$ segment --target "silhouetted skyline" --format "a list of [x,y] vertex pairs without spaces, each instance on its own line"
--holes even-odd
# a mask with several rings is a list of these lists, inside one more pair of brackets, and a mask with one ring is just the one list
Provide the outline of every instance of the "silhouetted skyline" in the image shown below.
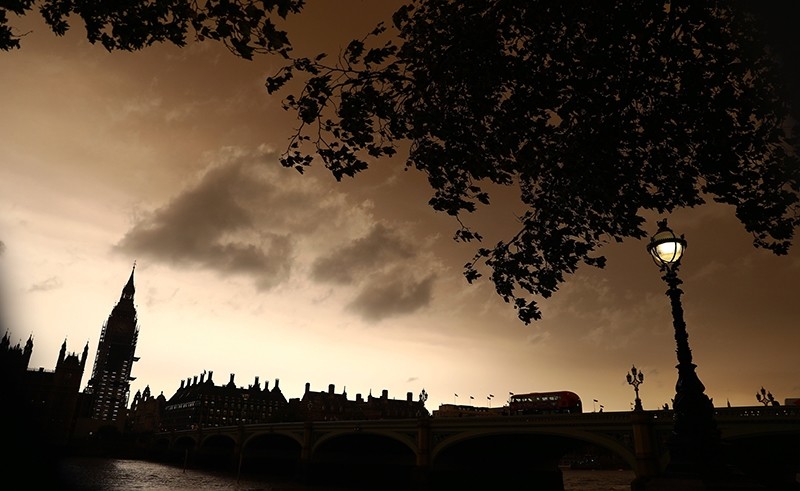
[[[44,26],[32,25],[21,50],[1,54],[0,96],[2,117],[0,230],[4,321],[14,343],[35,336],[32,366],[50,368],[65,337],[73,347],[89,342],[93,362],[100,330],[136,260],[137,309],[140,328],[131,394],[149,385],[153,393],[173,394],[182,380],[209,369],[221,377],[234,372],[238,383],[279,378],[289,394],[310,382],[313,387],[344,386],[353,394],[389,389],[392,394],[429,392],[429,411],[444,403],[464,403],[501,405],[501,394],[557,390],[576,391],[589,411],[594,398],[609,411],[629,409],[635,394],[624,378],[633,363],[646,374],[639,393],[645,410],[659,408],[675,394],[675,346],[666,288],[640,240],[610,245],[604,251],[609,265],[601,271],[582,266],[553,297],[540,303],[545,319],[524,327],[485,278],[470,287],[462,276],[462,265],[472,258],[472,248],[450,240],[458,223],[428,208],[429,190],[422,175],[404,170],[400,159],[378,164],[356,180],[337,183],[324,169],[312,168],[305,177],[276,163],[296,123],[263,86],[283,61],[269,56],[240,61],[217,45],[159,46],[133,53],[110,53],[88,44],[78,26],[58,40]],[[681,272],[685,317],[698,374],[717,405],[758,405],[754,394],[764,385],[779,401],[800,395],[800,368],[797,364],[800,264],[797,244],[785,258],[755,248],[728,206],[712,204],[670,215],[670,226],[689,241]],[[334,53],[391,13],[395,3],[355,1],[310,4],[289,26],[298,54]],[[489,242],[509,231],[516,217],[512,199],[500,191],[491,207],[469,218],[484,225]],[[650,230],[655,233],[657,216],[647,215]]]

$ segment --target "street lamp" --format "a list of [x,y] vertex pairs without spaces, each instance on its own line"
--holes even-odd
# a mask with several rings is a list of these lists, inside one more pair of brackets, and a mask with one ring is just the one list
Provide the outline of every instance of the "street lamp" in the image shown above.
[[664,274],[662,278],[668,286],[667,295],[670,299],[676,345],[678,378],[676,385],[676,394],[673,405],[674,415],[674,424],[669,444],[671,458],[668,470],[678,473],[705,474],[720,457],[719,434],[714,418],[714,410],[713,403],[704,392],[705,388],[695,372],[696,365],[692,361],[680,297],[683,292],[679,287],[682,282],[677,275],[681,259],[687,247],[687,243],[683,236],[677,237],[667,225],[667,219],[658,222],[659,230],[651,239],[647,249],[660,269]]
[[757,401],[761,403],[765,406],[778,406],[779,404],[774,398],[772,394],[763,387],[761,387],[760,392],[756,394]]
[[635,398],[634,411],[642,411],[643,409],[639,395],[639,385],[643,382],[644,376],[643,372],[637,370],[634,364],[631,370],[626,376],[627,382],[634,387],[635,393]]

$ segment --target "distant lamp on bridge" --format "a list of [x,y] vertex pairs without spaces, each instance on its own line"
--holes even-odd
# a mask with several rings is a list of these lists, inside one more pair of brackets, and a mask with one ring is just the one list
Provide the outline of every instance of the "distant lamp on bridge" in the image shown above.
[[643,383],[644,376],[643,372],[639,371],[634,365],[631,370],[626,376],[627,382],[634,387],[635,393],[634,411],[642,411],[643,409],[639,395],[639,385]]
[[713,403],[704,392],[705,388],[695,372],[696,365],[692,361],[680,297],[683,292],[679,287],[682,282],[677,275],[681,260],[688,244],[683,236],[677,237],[667,225],[667,219],[658,222],[659,229],[647,246],[648,252],[664,274],[662,278],[668,286],[666,294],[670,298],[678,364],[678,379],[676,385],[676,394],[673,405],[674,415],[674,424],[669,445],[671,458],[669,470],[681,473],[704,474],[721,454],[719,446],[720,438],[714,419],[714,410]]
[[763,387],[761,387],[760,392],[756,394],[757,401],[761,403],[765,406],[780,406],[779,402],[775,400],[773,395]]

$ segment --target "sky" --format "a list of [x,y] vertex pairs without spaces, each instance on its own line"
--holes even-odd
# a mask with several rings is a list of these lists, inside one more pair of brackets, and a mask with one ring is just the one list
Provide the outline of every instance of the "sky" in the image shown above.
[[[280,68],[282,59],[265,55],[245,62],[214,43],[153,47],[134,53],[110,53],[87,42],[79,24],[59,39],[33,16],[18,23],[28,31],[19,50],[0,54],[0,315],[13,344],[35,339],[30,368],[53,369],[63,341],[72,353],[89,344],[89,358],[81,386],[88,382],[102,327],[120,296],[134,264],[139,335],[130,396],[147,387],[170,398],[184,380],[211,371],[218,386],[234,376],[236,386],[279,381],[286,398],[301,397],[306,383],[319,392],[334,383],[336,393],[379,395],[384,389],[397,400],[426,391],[431,412],[442,404],[504,405],[510,393],[570,390],[581,396],[585,410],[628,411],[635,395],[625,376],[633,364],[646,375],[639,392],[645,409],[658,409],[675,395],[675,335],[665,286],[641,239],[607,245],[607,268],[580,267],[551,298],[539,301],[544,318],[525,326],[484,277],[470,286],[461,273],[477,246],[452,241],[458,223],[426,205],[432,193],[422,173],[404,170],[402,156],[376,162],[358,177],[338,182],[319,164],[302,175],[277,163],[297,122],[281,108],[281,94],[269,96],[263,83]],[[755,394],[763,386],[779,400],[800,397],[800,300],[800,253],[797,246],[785,257],[756,248],[729,206],[710,204],[663,217],[644,213],[653,234],[661,217],[689,242],[680,270],[685,318],[698,374],[716,405],[757,406]],[[286,23],[297,55],[333,54],[386,18],[399,2],[309,2],[304,12]],[[511,235],[518,208],[508,190],[496,190],[493,205],[465,218],[492,242]]]

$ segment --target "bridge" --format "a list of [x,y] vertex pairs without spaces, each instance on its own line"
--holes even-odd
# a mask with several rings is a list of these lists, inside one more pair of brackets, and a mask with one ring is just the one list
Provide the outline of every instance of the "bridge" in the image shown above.
[[[215,427],[157,433],[147,444],[153,456],[190,466],[223,468],[240,472],[286,473],[311,483],[377,485],[382,489],[463,489],[486,483],[492,490],[504,485],[520,488],[520,483],[535,484],[535,489],[563,490],[561,468],[565,463],[564,458],[589,445],[604,451],[635,472],[636,478],[631,487],[661,474],[668,462],[667,444],[672,428],[672,411],[646,411],[539,415],[349,421],[312,421]],[[766,489],[800,489],[797,479],[800,468],[800,407],[737,407],[716,409],[716,420],[729,461],[746,474],[764,484]]]

